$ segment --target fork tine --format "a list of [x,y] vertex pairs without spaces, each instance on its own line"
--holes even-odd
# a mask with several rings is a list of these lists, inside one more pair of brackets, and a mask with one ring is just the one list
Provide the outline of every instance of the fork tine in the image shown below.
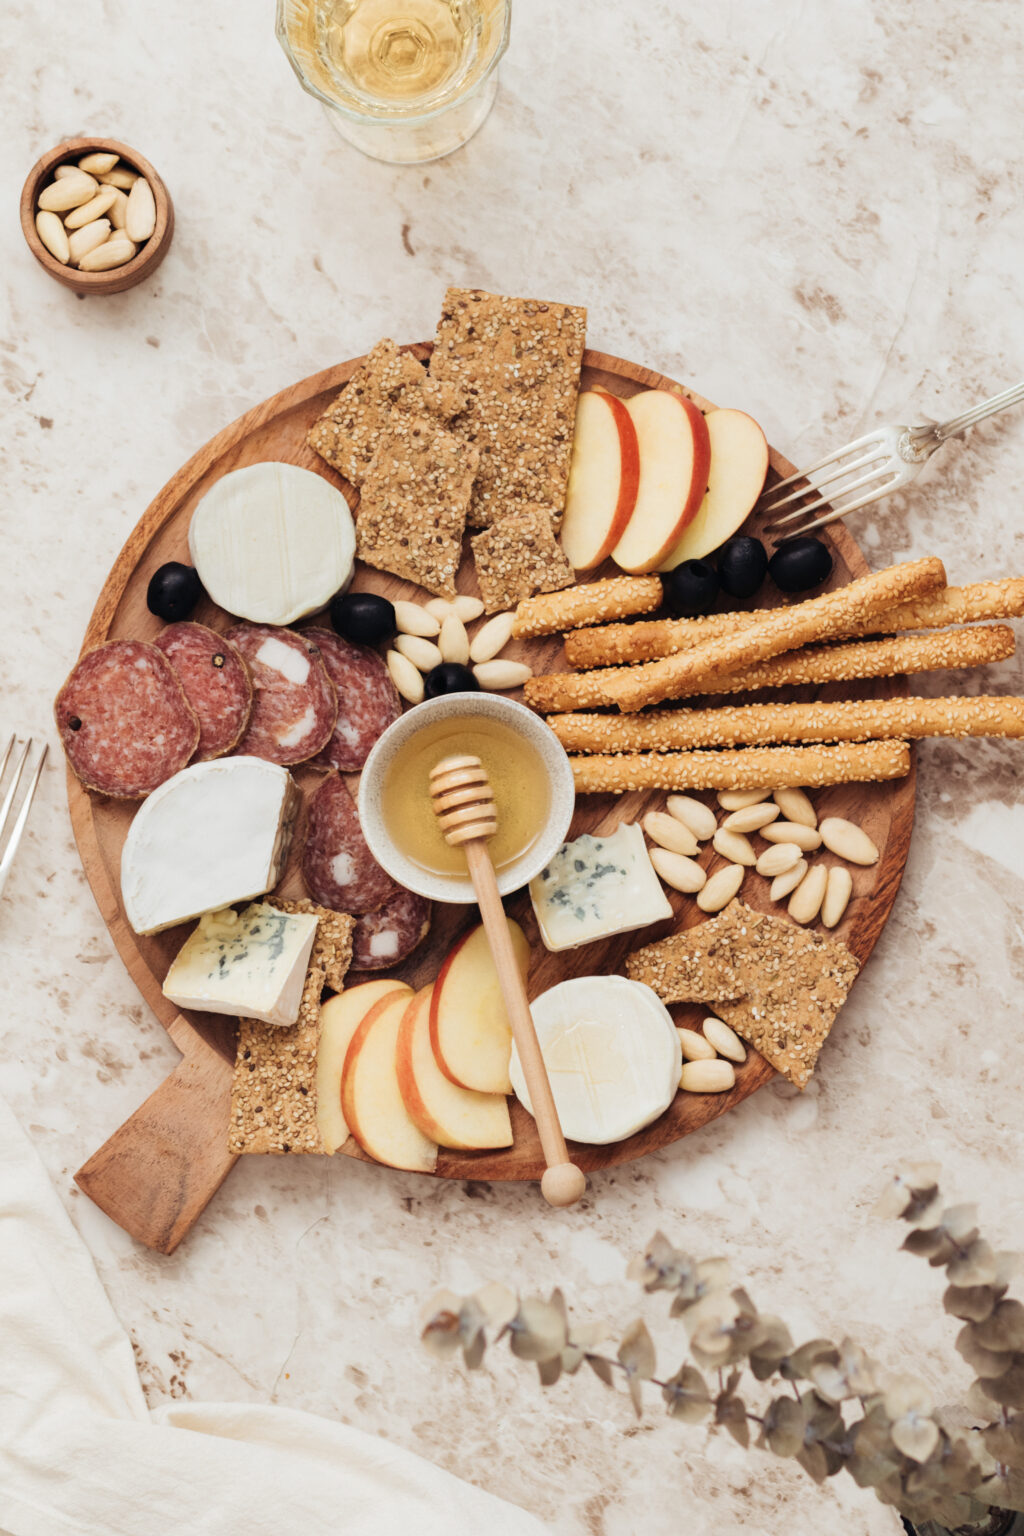
[[[776,542],[780,543],[797,536],[802,536],[844,517],[849,513],[878,500],[888,493],[888,484],[882,484],[877,488],[838,509],[832,509],[825,515],[810,522],[788,530],[777,538]],[[831,505],[828,498],[822,497],[817,501],[800,510],[802,514],[809,514]],[[766,526],[765,532],[771,533],[790,519],[783,519],[778,523]]]
[[[818,490],[868,465],[884,462],[888,461],[888,454],[881,450],[877,452],[870,452],[849,464],[840,465],[830,475],[817,477],[813,486],[798,488],[779,500],[774,500],[774,493],[781,487],[775,486],[761,499],[760,508],[763,512],[776,513],[784,506],[801,496],[809,494],[813,490]],[[804,473],[797,478],[806,478]]]
[[773,496],[776,492],[823,469],[828,468],[855,450],[880,443],[880,433],[875,431],[852,441],[842,449],[831,453],[815,464],[799,471],[777,482],[765,494],[766,498]]
[[[24,745],[0,809],[0,840],[2,840],[14,803],[19,785],[25,766],[31,744],[31,739]],[[9,747],[4,759],[4,767],[6,767],[11,748]]]
[[[3,890],[17,851],[48,753],[48,743],[44,742],[40,755],[26,790],[25,795],[0,862],[0,896]],[[14,782],[6,797],[0,821],[0,838],[3,833],[13,800],[13,793],[20,779],[29,751],[33,744],[30,738],[26,744],[16,771]]]
[[[767,526],[771,529],[783,527],[820,508],[832,504],[834,495],[845,496],[877,482],[879,486],[879,490],[868,495],[867,500],[871,500],[881,493],[881,487],[891,484],[898,476],[895,471],[881,469],[867,473],[832,495],[821,495],[814,501],[789,513]],[[844,503],[840,515],[852,509],[852,504]],[[863,505],[865,501],[861,500],[856,505]]]

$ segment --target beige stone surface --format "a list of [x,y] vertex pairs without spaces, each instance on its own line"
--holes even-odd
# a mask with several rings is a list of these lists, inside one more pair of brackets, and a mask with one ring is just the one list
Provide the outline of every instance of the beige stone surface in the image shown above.
[[[939,0],[909,26],[897,6],[742,1],[715,8],[642,0],[606,7],[519,1],[495,113],[468,149],[438,165],[389,169],[345,147],[297,85],[274,40],[269,5],[42,8],[17,0],[6,8],[2,248],[2,725],[54,739],[49,705],[73,659],[101,582],[137,517],[175,468],[221,426],[278,388],[391,335],[428,338],[449,283],[586,304],[591,344],[651,365],[759,418],[778,447],[805,463],[880,420],[946,416],[1017,379],[1024,353],[1019,274],[1024,225],[1016,64],[1000,7]],[[627,1322],[637,1310],[624,1262],[657,1226],[701,1254],[727,1254],[757,1300],[806,1335],[849,1332],[947,1397],[963,1380],[934,1272],[897,1251],[901,1233],[867,1215],[880,1181],[904,1155],[939,1158],[951,1193],[981,1201],[985,1225],[1001,1245],[1024,1247],[1020,1080],[1024,823],[1020,744],[948,741],[919,747],[920,801],[911,858],[893,918],[803,1096],[774,1085],[683,1145],[594,1179],[584,1208],[552,1213],[531,1188],[453,1186],[338,1159],[249,1160],[236,1170],[185,1245],[169,1260],[140,1250],[72,1188],[71,1173],[174,1065],[175,1053],[114,955],[77,863],[57,761],[47,772],[27,843],[0,907],[0,1084],[33,1138],[134,1341],[149,1397],[273,1400],[358,1422],[530,1508],[568,1536],[896,1533],[894,1517],[842,1479],[816,1490],[795,1468],[652,1415],[637,1427],[625,1400],[582,1378],[542,1394],[530,1372],[503,1358],[472,1381],[417,1348],[416,1310],[433,1287],[501,1278],[538,1290],[560,1280],[574,1308]],[[90,129],[135,143],[167,179],[178,211],[176,242],[153,281],[112,299],[79,299],[49,280],[24,249],[15,213],[21,175],[60,136]],[[1024,410],[947,447],[916,487],[856,524],[872,563],[936,552],[956,583],[1024,571]],[[967,692],[1023,690],[1019,660],[955,680]]]

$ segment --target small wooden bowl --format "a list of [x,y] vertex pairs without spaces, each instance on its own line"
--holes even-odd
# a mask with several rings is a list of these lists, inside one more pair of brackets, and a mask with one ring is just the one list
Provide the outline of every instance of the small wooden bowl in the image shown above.
[[[174,228],[174,212],[171,197],[165,185],[149,162],[128,146],[118,141],[89,137],[76,137],[63,142],[41,157],[32,168],[23,187],[20,206],[21,225],[27,244],[40,265],[61,284],[81,295],[105,295],[124,291],[152,275],[167,254]],[[146,178],[152,189],[156,207],[156,222],[153,234],[140,248],[136,256],[122,266],[103,272],[84,272],[56,261],[40,240],[35,224],[38,195],[52,179],[57,166],[66,162],[75,163],[85,155],[97,151],[115,153],[133,170]]]

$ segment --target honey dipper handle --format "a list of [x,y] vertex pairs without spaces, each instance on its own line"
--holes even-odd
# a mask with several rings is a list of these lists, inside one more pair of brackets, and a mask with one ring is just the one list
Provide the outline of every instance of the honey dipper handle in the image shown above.
[[475,839],[464,845],[470,874],[497,971],[500,988],[511,1025],[529,1095],[545,1161],[547,1166],[541,1182],[542,1193],[549,1204],[562,1207],[575,1203],[586,1189],[585,1175],[570,1160],[518,965],[514,953],[492,863],[484,841]]

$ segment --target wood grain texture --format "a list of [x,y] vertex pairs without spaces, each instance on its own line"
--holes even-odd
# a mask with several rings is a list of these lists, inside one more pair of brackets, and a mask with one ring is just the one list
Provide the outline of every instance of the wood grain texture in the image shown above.
[[[357,494],[305,445],[305,432],[363,360],[354,359],[306,379],[259,405],[211,440],[160,491],[130,536],[107,579],[86,633],[83,650],[117,637],[153,638],[162,626],[145,606],[146,585],[153,571],[167,560],[187,558],[187,528],[195,503],[221,474],[257,461],[280,460],[316,470],[337,485],[354,506]],[[116,948],[143,995],[188,1060],[212,1051],[229,1065],[234,1055],[234,1021],[207,1014],[180,1014],[162,995],[161,980],[188,931],[186,926],[150,937],[135,936],[125,919],[119,896],[119,853],[136,807],[88,794],[68,770],[69,805],[84,869]],[[915,800],[913,768],[908,779],[889,784],[840,786],[814,793],[820,814],[847,816],[861,823],[882,852],[878,866],[854,872],[854,895],[836,935],[866,962],[892,909],[909,848]],[[570,1144],[570,1157],[587,1172],[629,1161],[696,1131],[762,1086],[774,1073],[752,1052],[728,1095],[679,1095],[664,1116],[632,1138],[605,1148]],[[527,891],[509,897],[505,910],[522,925],[532,945],[531,998],[570,975],[620,972],[629,950],[703,918],[692,900],[672,893],[676,922],[586,946],[585,950],[550,954],[541,944]],[[180,1235],[204,1204],[195,1181],[182,1197],[161,1183],[159,1169],[145,1170],[107,1159],[109,1173],[135,1183],[134,1204],[107,1187],[104,1207],[145,1242],[162,1232]],[[514,1145],[503,1151],[468,1153],[441,1150],[435,1176],[479,1180],[539,1180],[545,1166],[533,1121],[515,1100],[511,1102]],[[416,989],[432,982],[447,948],[477,918],[473,907],[437,906],[430,936],[393,975]],[[181,1094],[174,1090],[180,1145],[195,1148],[226,1142],[227,1108],[213,1094]],[[663,804],[664,794],[580,797],[569,836],[609,830]],[[625,399],[643,388],[682,388],[660,373],[590,350],[584,358],[583,387],[600,386]],[[886,697],[907,692],[904,678],[784,691],[785,698]],[[836,558],[830,589],[869,570],[851,535],[838,523],[824,532]],[[524,659],[537,671],[565,670],[560,638],[512,641],[504,654]],[[422,591],[377,571],[359,567],[354,588],[424,600]],[[740,895],[753,906],[770,910],[767,883],[750,873]],[[222,631],[231,622],[223,612],[204,600],[193,617]],[[143,1172],[157,1178],[148,1206],[160,1219],[141,1219]],[[301,830],[281,893],[301,894],[296,860]],[[477,592],[472,562],[466,559],[459,577],[460,591]],[[783,478],[794,466],[772,450],[770,475]],[[702,1010],[685,1006],[674,1011],[678,1022],[692,1024]],[[319,779],[309,769],[295,774],[307,794]],[[768,585],[744,607],[773,602]],[[408,348],[423,361],[431,355],[429,343]],[[179,1197],[190,1203],[173,1218],[166,1213]],[[365,1157],[351,1139],[342,1150],[348,1156]],[[682,390],[704,410],[713,407],[691,390]],[[90,1162],[87,1181],[96,1192],[98,1171]],[[207,1199],[221,1181],[211,1173]],[[587,579],[614,574],[611,564]],[[170,1140],[168,1121],[161,1118],[161,1133]],[[820,1070],[828,1071],[827,1045]]]

